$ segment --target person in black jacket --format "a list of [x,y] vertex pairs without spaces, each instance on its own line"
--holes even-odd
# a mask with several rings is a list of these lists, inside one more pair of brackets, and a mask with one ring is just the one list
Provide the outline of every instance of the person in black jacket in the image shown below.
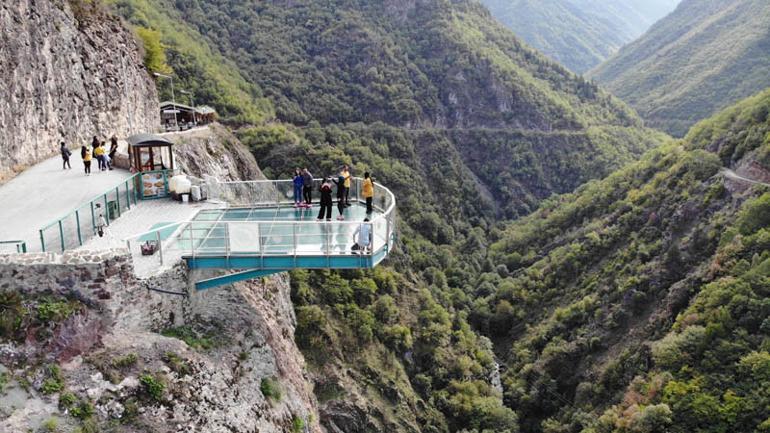
[[320,209],[317,220],[321,222],[324,218],[324,212],[327,221],[331,221],[332,205],[332,185],[331,181],[326,177],[319,188],[321,195],[320,205]]
[[345,177],[341,174],[336,181],[332,181],[337,185],[337,205],[339,213],[337,220],[341,221],[344,220],[343,212],[346,206],[345,200],[346,196]]
[[304,168],[302,172],[303,180],[303,196],[305,203],[305,207],[312,207],[312,195],[313,177],[307,168]]
[[70,160],[71,152],[66,146],[65,142],[62,141],[60,144],[60,150],[63,161],[63,169],[71,168]]

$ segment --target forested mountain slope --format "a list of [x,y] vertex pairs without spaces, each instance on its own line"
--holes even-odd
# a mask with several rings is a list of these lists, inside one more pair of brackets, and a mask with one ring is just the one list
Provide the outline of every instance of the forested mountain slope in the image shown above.
[[674,9],[680,0],[482,0],[494,16],[530,45],[577,73],[583,73],[599,64],[616,52],[619,48],[640,36],[654,23]]
[[738,101],[770,86],[770,6],[769,2],[762,0],[684,0],[674,12],[655,25],[640,39],[625,47],[613,57],[589,74],[616,95],[635,107],[650,126],[657,127],[677,136],[683,136],[691,125]]
[[[215,1],[175,2],[160,0],[114,0],[114,8],[136,25],[158,29],[168,48],[169,62],[179,76],[179,87],[204,88],[199,98],[238,120],[258,124],[275,113],[276,120],[302,128],[333,125],[348,130],[368,129],[364,136],[382,130],[380,123],[399,130],[427,167],[442,163],[415,146],[418,141],[442,142],[443,152],[457,159],[457,170],[440,173],[441,177],[470,178],[471,195],[494,199],[494,207],[482,200],[483,211],[509,216],[531,212],[539,201],[554,192],[569,192],[583,182],[610,172],[656,143],[660,137],[641,127],[637,115],[613,97],[526,47],[500,25],[477,2],[399,1],[265,2]],[[478,143],[494,139],[498,149],[510,151],[512,162],[505,158],[486,159],[483,170],[472,169],[491,148]],[[547,165],[533,157],[541,148],[552,153]],[[235,108],[247,99],[249,111]],[[318,174],[321,162],[309,161]],[[285,152],[286,149],[266,147],[267,151]],[[199,42],[191,48],[190,39]]]
[[467,320],[475,276],[488,267],[487,238],[498,218],[528,213],[552,193],[570,191],[586,180],[600,177],[659,143],[664,137],[640,126],[640,119],[620,101],[524,46],[475,1],[213,1],[114,0],[111,6],[135,26],[158,30],[178,87],[196,91],[196,102],[214,104],[227,122],[242,127],[238,135],[251,149],[269,178],[286,178],[295,166],[308,166],[315,176],[332,175],[342,163],[352,164],[355,176],[367,170],[398,195],[399,249],[389,256],[389,264],[367,272],[293,272],[292,293],[298,319],[296,339],[310,365],[323,426],[334,432],[451,432],[487,429],[502,433],[518,431],[517,415],[503,404],[491,343],[471,329]]
[[[601,181],[589,183],[575,193],[552,200],[534,214],[510,225],[492,247],[496,272],[482,275],[470,319],[478,329],[487,329],[508,369],[503,378],[506,405],[516,410],[523,432],[684,432],[703,431],[762,432],[770,426],[767,410],[770,394],[770,188],[741,181],[720,174],[721,167],[730,167],[747,177],[770,183],[770,90],[695,126],[685,139],[649,152],[644,158]],[[489,281],[497,290],[480,290]]]

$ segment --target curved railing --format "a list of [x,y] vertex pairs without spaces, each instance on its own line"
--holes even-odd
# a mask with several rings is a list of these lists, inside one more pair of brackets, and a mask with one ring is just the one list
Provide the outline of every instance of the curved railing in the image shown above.
[[[301,267],[335,268],[335,257],[356,257],[353,267],[370,267],[384,259],[393,247],[396,229],[396,214],[395,197],[390,190],[376,183],[373,203],[374,211],[368,223],[372,234],[372,244],[363,252],[353,252],[354,233],[364,224],[361,217],[357,220],[320,222],[315,220],[318,210],[318,179],[313,187],[315,206],[306,210],[293,208],[293,185],[291,181],[258,181],[224,182],[209,179],[206,183],[208,200],[223,204],[220,209],[202,211],[193,220],[174,223],[136,235],[125,241],[133,257],[137,274],[147,274],[161,266],[176,263],[183,257],[251,258],[262,269],[283,269]],[[351,183],[350,202],[363,204],[362,179],[354,178]],[[157,249],[152,255],[142,255],[142,245],[147,249],[153,246]],[[336,206],[333,206],[333,216],[337,214]],[[271,219],[270,212],[276,212]]]

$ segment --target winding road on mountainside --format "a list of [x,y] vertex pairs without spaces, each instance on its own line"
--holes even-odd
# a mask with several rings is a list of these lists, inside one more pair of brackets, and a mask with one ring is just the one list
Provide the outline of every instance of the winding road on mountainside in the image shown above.
[[733,180],[746,182],[748,183],[770,187],[770,183],[766,183],[761,181],[750,179],[739,175],[730,169],[724,168],[720,172],[726,177]]

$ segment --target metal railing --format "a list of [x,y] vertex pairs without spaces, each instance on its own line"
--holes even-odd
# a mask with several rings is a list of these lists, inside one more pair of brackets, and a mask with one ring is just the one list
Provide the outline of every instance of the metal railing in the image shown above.
[[[310,210],[288,211],[293,204],[293,186],[290,181],[253,181],[249,182],[208,182],[209,200],[220,200],[228,205],[219,212],[211,212],[211,219],[177,222],[139,234],[125,240],[127,246],[133,257],[137,273],[141,274],[163,265],[177,263],[183,256],[202,257],[265,257],[334,256],[358,254],[364,256],[390,252],[394,246],[396,227],[395,196],[386,188],[376,183],[373,203],[374,211],[369,222],[357,221],[315,221],[315,214],[319,209],[317,205]],[[245,220],[227,220],[226,213],[247,214],[251,209],[275,208],[276,215],[282,210],[290,212],[304,212],[306,220],[295,220],[283,221],[279,217],[275,219]],[[363,224],[367,224],[371,234],[371,243],[365,251],[352,251],[357,239],[353,237]],[[365,202],[361,193],[362,179],[352,179],[350,195],[350,202]]]
[[168,181],[170,170],[158,170],[150,172],[137,173],[99,195],[60,218],[50,223],[39,230],[39,237],[42,251],[63,251],[73,249],[83,245],[97,234],[100,212],[104,217],[105,221],[108,225],[139,202],[137,201],[168,196]]
[[9,241],[0,241],[0,254],[5,253],[26,253],[27,251],[26,242],[21,240],[13,240]]

